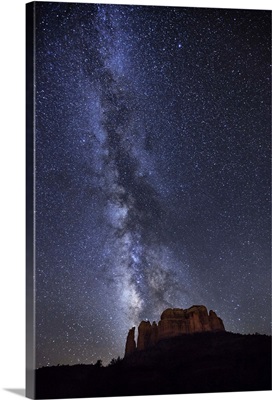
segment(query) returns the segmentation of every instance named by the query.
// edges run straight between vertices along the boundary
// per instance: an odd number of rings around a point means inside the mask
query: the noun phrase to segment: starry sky
[[[63,364],[92,363],[101,358],[105,366],[112,358],[123,356],[127,331],[142,320],[158,321],[163,310],[169,307],[187,308],[195,304],[203,304],[216,311],[225,323],[226,330],[243,333],[270,333],[271,319],[270,220],[270,74],[271,12],[261,11],[133,6],[37,2],[36,7],[35,167],[36,323],[36,366]]]

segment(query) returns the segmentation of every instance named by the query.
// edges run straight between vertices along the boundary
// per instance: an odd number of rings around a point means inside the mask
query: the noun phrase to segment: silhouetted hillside
[[[238,391],[271,390],[271,337],[263,335],[243,335],[226,332],[208,332],[187,335],[159,341],[154,347],[141,351],[137,351],[128,357],[107,367],[96,365],[86,365],[47,367],[36,370],[36,398],[98,397],[132,395],[191,393]]]

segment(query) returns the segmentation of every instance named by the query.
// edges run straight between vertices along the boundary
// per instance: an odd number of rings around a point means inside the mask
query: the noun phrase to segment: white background
[[[0,146],[1,150],[0,165],[1,178],[0,185],[1,217],[0,221],[1,227],[1,281],[0,295],[1,293],[0,358],[0,397],[5,400],[18,397],[16,390],[17,388],[22,395],[25,385],[25,227],[24,223],[25,217],[25,103],[24,99],[25,93],[25,0],[5,0],[1,2],[0,15],[0,39],[1,43],[0,52],[0,79],[1,117]],[[192,0],[177,1],[165,0],[135,1],[131,0],[123,1],[100,1],[102,3],[129,4],[167,5],[229,8],[271,9],[271,4],[269,0]],[[250,392],[246,393],[216,394],[192,395],[175,395],[176,398],[208,400],[219,399],[268,399],[272,393],[266,392]],[[154,396],[159,400],[163,397]],[[84,1],[94,3],[99,1]],[[12,388],[14,392],[6,390]]]

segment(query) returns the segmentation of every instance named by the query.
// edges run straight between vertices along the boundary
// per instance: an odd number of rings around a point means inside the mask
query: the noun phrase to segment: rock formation
[[[158,327],[156,323],[157,322],[153,322],[152,326],[149,321],[142,321],[139,326],[138,328],[138,332],[137,349],[139,350],[143,350],[151,346],[155,345],[158,341]]]
[[[151,328],[152,328],[151,332],[150,343],[151,346],[155,345],[158,341],[158,327],[155,321],[154,321]]]
[[[219,331],[223,331],[225,330],[223,322],[221,318],[217,317],[216,313],[214,311],[210,310],[209,314],[209,318],[211,329],[212,330]]]
[[[126,343],[125,354],[127,356],[135,352],[136,350],[135,335],[135,327],[134,327],[129,330]]]
[[[138,332],[137,349],[139,350],[143,350],[149,347],[150,346],[151,332],[152,330],[151,325],[149,321],[142,321],[139,326],[138,328]]]
[[[168,309],[163,312],[161,316],[161,319],[158,324],[159,339],[177,336],[181,334],[186,334],[190,333],[210,331],[217,330],[225,330],[221,319],[218,318],[216,314],[212,310],[209,315],[205,306],[193,306],[188,309]]]
[[[157,325],[154,321],[152,326],[149,321],[142,321],[138,328],[137,349],[135,342],[135,327],[130,330],[127,337],[125,356],[127,356],[138,350],[144,350],[156,344],[159,340],[182,335],[183,334],[189,334],[198,332],[219,331],[225,331],[223,321],[217,316],[215,312],[211,310],[208,315],[207,307],[200,305],[198,306],[193,306],[188,309],[180,309],[176,308],[172,309],[167,309],[162,313],[161,318]]]

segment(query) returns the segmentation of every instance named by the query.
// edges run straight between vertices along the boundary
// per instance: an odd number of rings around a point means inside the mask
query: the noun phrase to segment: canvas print
[[[228,9],[54,2],[33,2],[26,6],[27,52],[27,396],[33,398],[99,397],[271,390],[270,154],[271,108],[271,11],[237,10]]]

